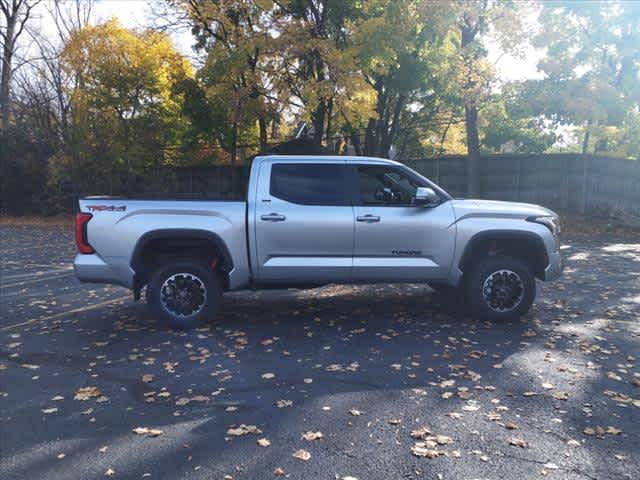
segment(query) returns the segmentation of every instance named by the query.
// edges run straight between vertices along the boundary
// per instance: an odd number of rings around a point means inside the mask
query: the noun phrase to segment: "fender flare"
[[[480,242],[491,239],[525,239],[534,243],[539,251],[542,252],[542,257],[545,267],[549,264],[548,253],[544,242],[540,235],[529,231],[523,230],[492,229],[474,234],[467,243],[458,263],[458,268],[464,272],[464,266],[467,262],[472,254],[474,247]]]
[[[159,239],[194,239],[211,241],[216,247],[221,254],[223,262],[228,272],[233,269],[233,262],[232,257],[224,241],[216,234],[207,230],[178,228],[180,229],[160,229],[147,232],[138,239],[133,251],[130,262],[130,266],[135,272],[140,265],[142,254],[145,248],[151,241]]]

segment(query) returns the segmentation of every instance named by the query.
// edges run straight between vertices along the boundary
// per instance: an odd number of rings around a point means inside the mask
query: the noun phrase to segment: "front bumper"
[[[561,255],[559,249],[549,254],[549,263],[545,270],[544,280],[549,281],[554,280],[560,277],[562,273],[564,267],[564,263]]]

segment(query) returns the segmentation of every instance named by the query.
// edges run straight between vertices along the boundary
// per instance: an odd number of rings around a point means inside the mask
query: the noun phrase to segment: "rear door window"
[[[271,196],[293,203],[308,205],[345,205],[350,204],[347,182],[347,168],[342,164],[281,163],[283,164],[273,164],[271,169],[270,192]]]

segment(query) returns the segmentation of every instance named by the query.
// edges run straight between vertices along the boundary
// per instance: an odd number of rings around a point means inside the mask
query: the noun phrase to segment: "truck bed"
[[[133,284],[133,271],[131,267],[132,253],[143,239],[156,232],[165,232],[174,229],[208,232],[217,236],[231,249],[230,256],[236,260],[230,278],[231,286],[246,281],[248,274],[246,231],[246,214],[247,204],[243,201],[222,201],[165,199],[161,200],[133,199],[99,196],[101,197],[86,197],[79,200],[80,211],[93,215],[87,226],[87,238],[90,245],[95,249],[95,253],[90,255],[82,255],[76,260],[81,262],[76,269],[79,278],[90,281],[92,277],[104,279],[105,273],[112,282],[131,288]]]

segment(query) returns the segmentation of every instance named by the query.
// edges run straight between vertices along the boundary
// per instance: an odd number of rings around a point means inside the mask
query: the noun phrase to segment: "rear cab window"
[[[274,163],[271,168],[270,188],[269,192],[271,196],[292,203],[304,205],[351,205],[347,179],[347,169],[345,165],[340,163]]]

